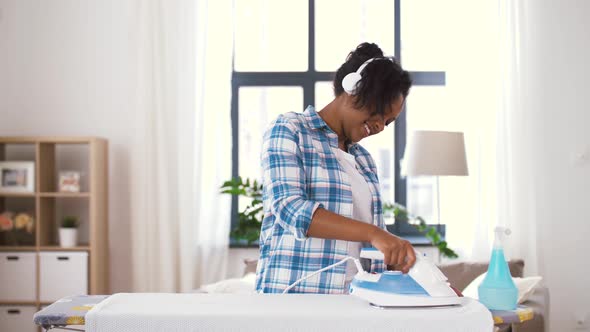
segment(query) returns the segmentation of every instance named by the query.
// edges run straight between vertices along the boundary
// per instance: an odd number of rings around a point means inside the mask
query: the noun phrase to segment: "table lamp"
[[[439,176],[468,176],[465,148],[463,132],[429,131],[420,130],[413,132],[409,141],[406,149],[402,167],[402,175],[411,176],[436,176],[436,188],[437,212],[438,222],[440,225],[440,203]]]

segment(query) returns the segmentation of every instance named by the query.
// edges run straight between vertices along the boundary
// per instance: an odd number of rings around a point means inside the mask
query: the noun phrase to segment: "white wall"
[[[574,329],[574,316],[576,312],[585,317],[590,326],[590,295],[588,255],[590,251],[590,111],[589,103],[590,89],[590,39],[588,34],[590,23],[587,16],[590,11],[590,2],[582,0],[555,1],[549,0],[528,0],[525,13],[527,32],[523,60],[526,76],[526,103],[536,117],[530,119],[530,128],[537,143],[534,151],[536,168],[532,170],[536,179],[537,225],[539,253],[539,269],[551,291],[551,331],[569,331]],[[577,156],[586,153],[585,160]]]
[[[101,136],[108,139],[110,144],[109,225],[112,291],[130,291],[131,279],[128,178],[130,173],[128,156],[130,152],[131,136],[135,129],[132,122],[133,70],[133,35],[134,9],[131,1],[108,0],[92,1],[66,0],[39,1],[29,0],[0,0],[0,136],[11,135]]]

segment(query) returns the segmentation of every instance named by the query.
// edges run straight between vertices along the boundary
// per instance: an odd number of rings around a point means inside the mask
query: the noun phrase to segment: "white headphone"
[[[342,86],[345,92],[351,95],[355,95],[357,91],[357,84],[362,78],[361,74],[364,68],[371,62],[375,60],[384,59],[394,61],[390,58],[386,57],[375,57],[377,58],[372,58],[366,61],[360,66],[356,72],[352,72],[348,74],[343,78],[342,82]]]

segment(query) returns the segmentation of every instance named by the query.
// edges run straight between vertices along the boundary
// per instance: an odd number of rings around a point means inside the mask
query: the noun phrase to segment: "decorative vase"
[[[74,247],[77,245],[77,229],[75,228],[60,228],[59,231],[59,238],[60,246],[65,248],[69,248]]]

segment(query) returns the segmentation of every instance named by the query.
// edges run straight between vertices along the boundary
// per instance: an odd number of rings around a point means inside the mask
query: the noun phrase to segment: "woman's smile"
[[[366,133],[365,137],[368,137],[371,133],[371,131],[367,123],[364,123],[364,126]]]

